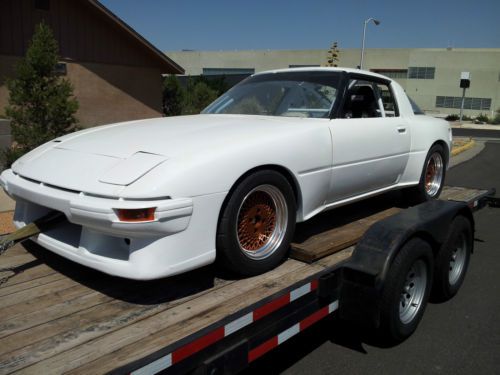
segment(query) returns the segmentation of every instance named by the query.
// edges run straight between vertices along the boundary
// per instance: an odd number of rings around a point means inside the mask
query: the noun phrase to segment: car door
[[[411,140],[410,128],[404,118],[399,115],[396,100],[388,82],[375,80],[367,77],[357,75],[349,80],[342,107],[337,118],[331,120],[330,129],[332,140],[332,169],[330,191],[328,202],[331,203],[372,192],[397,184],[404,171],[408,160]]]

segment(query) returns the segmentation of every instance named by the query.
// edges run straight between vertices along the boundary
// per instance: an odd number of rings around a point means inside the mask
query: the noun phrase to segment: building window
[[[293,64],[288,66],[290,67],[288,68],[298,68],[315,67],[320,67],[320,65],[318,64]]]
[[[203,68],[203,75],[243,75],[245,74],[250,75],[255,73],[255,69],[251,68]]]
[[[466,97],[464,101],[464,109],[479,110],[491,110],[491,98],[476,98]],[[435,106],[438,108],[453,108],[460,109],[461,105],[462,97],[441,96],[437,96]]]
[[[409,67],[408,70],[408,78],[411,79],[434,79],[435,73],[435,67]]]
[[[50,0],[34,0],[34,5],[35,9],[46,11],[49,11],[50,9]]]
[[[393,79],[403,79],[407,78],[408,74],[408,70],[406,69],[371,69],[372,72],[378,73],[386,76]]]

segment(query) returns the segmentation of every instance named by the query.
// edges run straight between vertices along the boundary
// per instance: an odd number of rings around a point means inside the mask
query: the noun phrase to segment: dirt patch
[[[16,229],[13,224],[13,211],[8,211],[10,212],[4,212],[0,213],[0,235],[10,233],[16,230]]]

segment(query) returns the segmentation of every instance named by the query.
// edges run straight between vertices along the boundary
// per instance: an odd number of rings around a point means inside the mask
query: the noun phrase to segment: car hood
[[[142,120],[88,129],[59,138],[36,149],[23,157],[13,165],[14,172],[26,178],[63,188],[95,194],[117,196],[124,186],[128,186],[159,165],[177,158],[192,160],[215,152],[219,149],[243,140],[247,142],[257,142],[264,137],[280,137],[294,127],[302,123],[303,119],[256,116],[232,115],[196,115]]]
[[[297,120],[292,118],[234,115],[197,115],[193,116],[181,116],[137,121],[101,127],[94,131],[80,134],[75,133],[73,137],[63,138],[55,148],[125,159],[138,152],[144,152],[172,157],[190,152],[198,152],[206,149],[210,149],[212,144],[219,144],[223,141],[241,139],[240,137],[261,137],[263,130],[268,134],[273,128],[279,125],[282,130],[284,125]]]

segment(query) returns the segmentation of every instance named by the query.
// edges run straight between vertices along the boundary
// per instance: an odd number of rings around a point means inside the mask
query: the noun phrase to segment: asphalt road
[[[395,347],[377,347],[364,338],[365,334],[359,329],[333,318],[319,323],[293,338],[257,362],[248,370],[248,374],[355,374],[475,374],[500,374],[500,208],[485,208],[476,214],[475,250],[465,282],[455,298],[443,304],[429,304],[420,326],[412,337]],[[447,185],[487,188],[496,186],[500,192],[500,139],[499,142],[487,142],[484,150],[474,158],[449,170],[446,180]],[[470,134],[483,137],[480,131]]]

